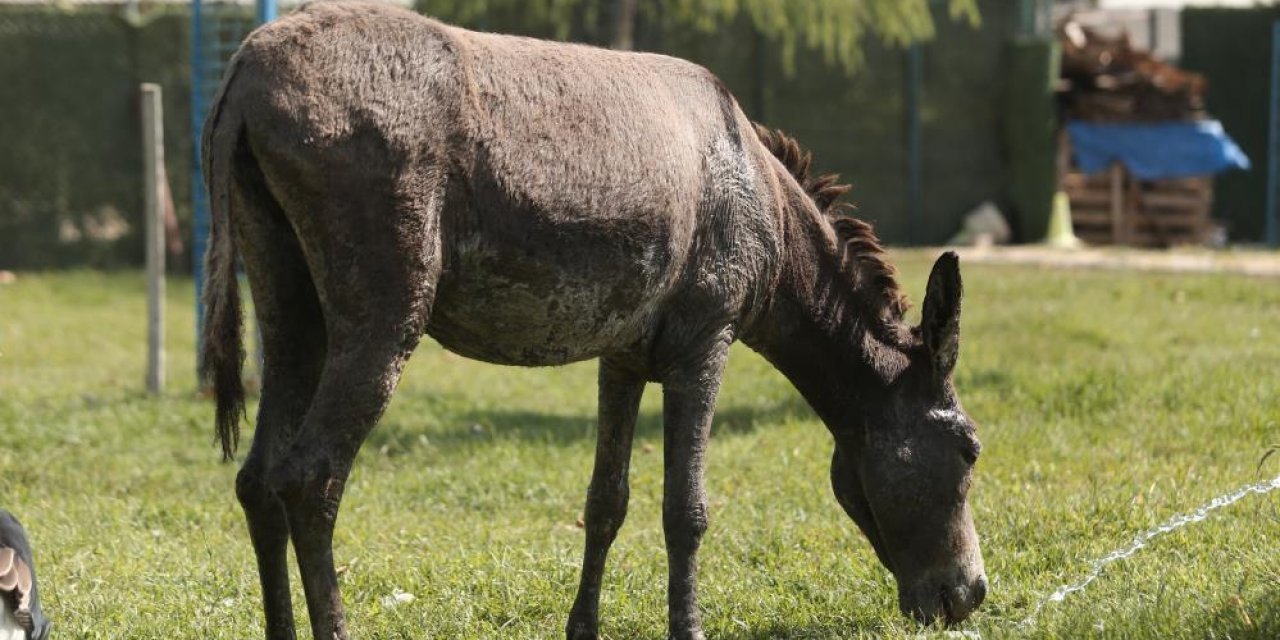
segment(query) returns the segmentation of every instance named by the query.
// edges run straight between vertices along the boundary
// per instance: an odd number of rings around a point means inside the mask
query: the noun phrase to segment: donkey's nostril
[[[986,576],[980,576],[973,587],[973,602],[972,607],[975,608],[982,604],[987,593],[988,587]]]

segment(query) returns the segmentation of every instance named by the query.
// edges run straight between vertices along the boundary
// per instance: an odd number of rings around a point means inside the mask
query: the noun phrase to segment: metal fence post
[[[1028,36],[1043,35],[1053,30],[1053,0],[1021,0],[1019,4],[1019,16],[1016,35]]]
[[[165,254],[164,201],[162,194],[165,179],[164,164],[162,95],[160,85],[149,83],[141,84],[141,106],[144,177],[146,271],[148,284],[147,344],[147,368],[146,383],[149,394],[163,393],[165,360],[164,343]]]
[[[1266,243],[1273,248],[1280,247],[1280,206],[1280,155],[1280,19],[1273,24],[1272,41],[1271,80],[1271,93],[1269,119],[1269,135],[1265,235]]]
[[[273,20],[277,17],[277,4],[275,0],[256,0],[256,18],[259,25],[264,24]]]
[[[906,51],[905,111],[906,127],[907,194],[906,203],[907,237],[910,243],[918,243],[927,241],[920,232],[923,227],[922,176],[922,131],[923,55],[923,46],[919,43],[913,43]]]

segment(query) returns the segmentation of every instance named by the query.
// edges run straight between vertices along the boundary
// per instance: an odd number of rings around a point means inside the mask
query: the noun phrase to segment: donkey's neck
[[[766,310],[742,337],[746,344],[760,353],[786,376],[827,425],[849,424],[848,413],[858,410],[860,396],[883,386],[881,380],[886,348],[890,357],[898,352],[888,347],[879,348],[877,353],[867,352],[877,342],[867,333],[876,321],[868,312],[864,294],[843,268],[838,246],[829,225],[814,208],[793,200],[784,213],[785,247],[779,278]]]

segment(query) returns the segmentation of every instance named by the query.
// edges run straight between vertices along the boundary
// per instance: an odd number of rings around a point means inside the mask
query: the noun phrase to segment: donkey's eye
[[[970,440],[962,445],[960,452],[963,459],[970,465],[975,464],[981,452],[981,444],[975,440]]]

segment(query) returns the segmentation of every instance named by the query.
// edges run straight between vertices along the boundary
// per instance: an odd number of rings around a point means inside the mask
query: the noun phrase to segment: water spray
[[[1270,480],[1248,485],[1210,500],[1191,512],[1173,517],[1162,524],[1138,535],[1126,546],[1111,553],[1093,562],[1090,572],[1080,581],[1064,585],[1039,603],[1028,617],[1020,623],[1019,627],[1025,628],[1033,623],[1047,604],[1061,602],[1072,594],[1083,590],[1098,578],[1106,566],[1114,562],[1128,558],[1146,546],[1155,538],[1174,531],[1193,523],[1206,519],[1211,512],[1230,505],[1251,494],[1266,494],[1280,488],[1280,475]]]

